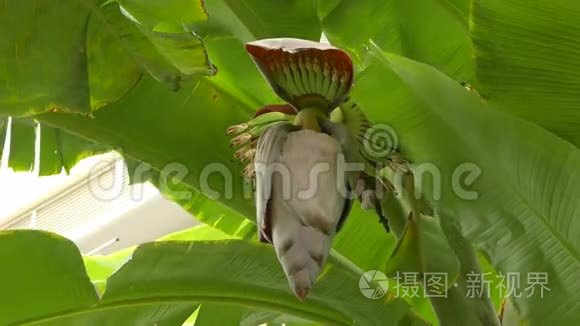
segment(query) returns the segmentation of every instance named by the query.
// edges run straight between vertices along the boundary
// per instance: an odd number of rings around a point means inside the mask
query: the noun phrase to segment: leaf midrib
[[[325,323],[348,326],[351,325],[348,318],[343,315],[345,319],[339,320],[327,315],[306,309],[302,309],[300,304],[295,306],[286,304],[281,304],[276,301],[260,300],[256,298],[252,300],[238,296],[195,296],[187,295],[185,296],[154,296],[141,299],[132,299],[122,300],[76,310],[70,310],[66,312],[49,316],[29,320],[17,323],[20,325],[41,325],[48,322],[58,322],[60,319],[80,316],[97,312],[128,308],[163,305],[170,304],[181,304],[188,303],[195,304],[201,302],[211,302],[253,307],[260,308],[265,308],[272,311],[286,313],[312,320],[316,320]],[[329,310],[335,313],[342,315],[340,312]]]

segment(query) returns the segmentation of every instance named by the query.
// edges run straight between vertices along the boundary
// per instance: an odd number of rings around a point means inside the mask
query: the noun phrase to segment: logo
[[[379,271],[375,270],[371,270],[364,273],[361,277],[359,281],[359,288],[362,294],[366,297],[370,299],[378,299],[382,297],[387,293],[388,287],[388,281],[387,276],[383,273]]]
[[[367,129],[363,137],[363,147],[366,153],[367,154],[374,158],[384,158],[389,154],[396,151],[398,146],[398,138],[393,128],[385,124],[375,124]]]

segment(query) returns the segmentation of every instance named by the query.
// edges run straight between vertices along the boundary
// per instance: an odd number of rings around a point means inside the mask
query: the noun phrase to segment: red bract
[[[278,95],[298,110],[314,107],[332,110],[345,99],[352,84],[353,76],[353,69],[352,60],[346,52],[327,44],[304,40],[287,38],[268,39],[251,42],[246,44],[246,48],[265,78]]]
[[[282,104],[276,105],[272,104],[274,105],[267,105],[256,111],[256,112],[253,117],[257,117],[266,113],[273,112],[280,112],[285,114],[294,115],[296,114],[296,110],[290,105],[286,104]]]

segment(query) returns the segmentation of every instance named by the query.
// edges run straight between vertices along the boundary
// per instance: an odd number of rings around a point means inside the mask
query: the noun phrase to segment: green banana
[[[260,115],[245,123],[240,124],[228,127],[226,131],[226,135],[236,135],[242,133],[250,128],[257,127],[264,125],[268,125],[275,122],[284,121],[293,121],[295,116],[279,112],[268,112]]]

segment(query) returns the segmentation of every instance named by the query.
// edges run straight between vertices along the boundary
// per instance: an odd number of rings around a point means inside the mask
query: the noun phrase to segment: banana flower
[[[352,199],[356,197],[363,199],[365,206],[371,207],[379,201],[373,198],[375,191],[365,183],[356,195],[361,180],[374,179],[373,170],[375,162],[366,157],[362,147],[365,130],[370,126],[361,109],[347,99],[353,80],[353,66],[350,57],[343,51],[330,45],[298,39],[267,39],[246,44],[246,48],[264,77],[278,96],[288,103],[281,105],[270,105],[258,111],[251,121],[229,128],[227,134],[235,136],[231,142],[232,146],[244,146],[236,151],[235,157],[250,164],[244,169],[244,175],[255,182],[257,223],[260,241],[272,243],[279,261],[294,293],[301,300],[305,298],[314,284],[329,254],[334,236],[340,229],[350,210]],[[354,171],[345,168],[343,163],[362,162],[362,168]],[[379,205],[377,212],[384,219]]]

